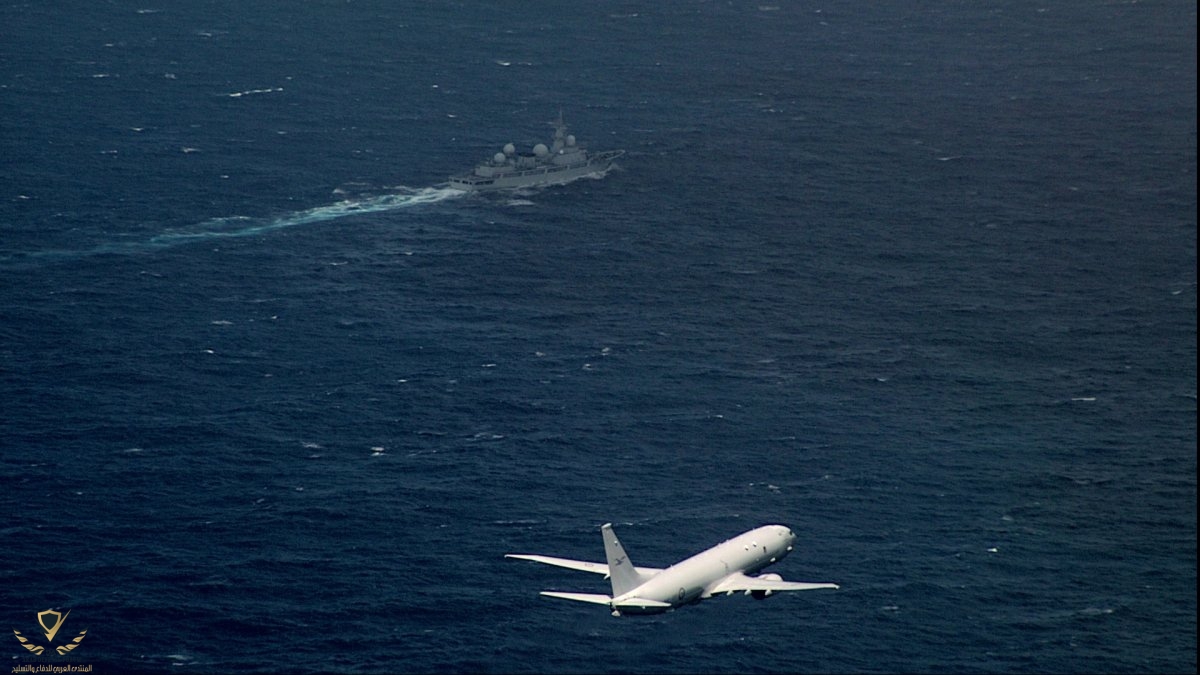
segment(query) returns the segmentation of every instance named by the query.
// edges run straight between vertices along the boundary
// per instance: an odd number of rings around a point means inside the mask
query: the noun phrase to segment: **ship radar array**
[[[531,152],[518,152],[514,143],[508,143],[488,160],[481,163],[471,172],[450,177],[450,187],[465,190],[480,190],[511,189],[566,182],[583,176],[604,173],[624,151],[614,150],[591,154],[583,147],[577,144],[575,136],[567,133],[567,128],[560,115],[551,146],[541,143],[534,144]]]

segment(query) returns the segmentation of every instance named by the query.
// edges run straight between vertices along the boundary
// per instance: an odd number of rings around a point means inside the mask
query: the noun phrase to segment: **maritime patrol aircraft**
[[[634,566],[609,523],[601,527],[607,564],[530,554],[506,554],[506,558],[520,559],[605,575],[611,581],[612,595],[547,591],[540,592],[542,596],[606,605],[611,609],[613,616],[660,613],[719,594],[731,595],[739,591],[761,600],[775,592],[840,588],[836,583],[787,582],[776,574],[756,574],[793,551],[796,535],[787,526],[766,525],[744,533],[664,569]]]

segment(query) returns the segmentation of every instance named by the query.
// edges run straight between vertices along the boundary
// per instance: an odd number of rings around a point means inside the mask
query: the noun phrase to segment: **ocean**
[[[281,2],[5,2],[0,14],[0,530],[0,604],[12,673],[68,665],[103,673],[307,673],[1196,672],[1196,624],[1196,3],[1178,1],[813,3],[809,2]],[[603,607],[540,597],[539,590],[607,593],[603,578],[503,557],[518,552],[603,561],[599,526],[611,521],[636,565],[664,567],[759,524],[783,523],[799,534],[796,550],[766,571],[841,589],[707,600],[663,615],[614,617]],[[512,142],[522,147],[548,139],[558,113],[592,150],[626,150],[609,172],[558,186],[485,194],[452,191],[446,181]],[[39,611],[65,614],[47,651]]]

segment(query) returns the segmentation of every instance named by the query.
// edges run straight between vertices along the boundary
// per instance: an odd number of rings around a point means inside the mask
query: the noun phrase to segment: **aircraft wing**
[[[738,573],[725,578],[709,589],[708,594],[713,595],[724,593],[759,591],[773,592],[810,590],[819,589],[838,589],[839,585],[830,583],[790,582],[779,579],[777,575],[768,575],[775,578],[753,577]]]
[[[575,560],[541,555],[521,554],[506,554],[505,558],[528,560],[545,564],[557,566],[580,571],[609,575],[609,569],[607,564]],[[659,568],[634,567],[638,572],[649,576],[663,570]]]

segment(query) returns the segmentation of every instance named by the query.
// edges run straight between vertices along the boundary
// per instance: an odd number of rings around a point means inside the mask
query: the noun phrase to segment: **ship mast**
[[[556,154],[562,150],[565,145],[566,133],[567,128],[563,118],[562,108],[560,108],[558,119],[551,123],[556,127],[552,148],[552,152]]]

